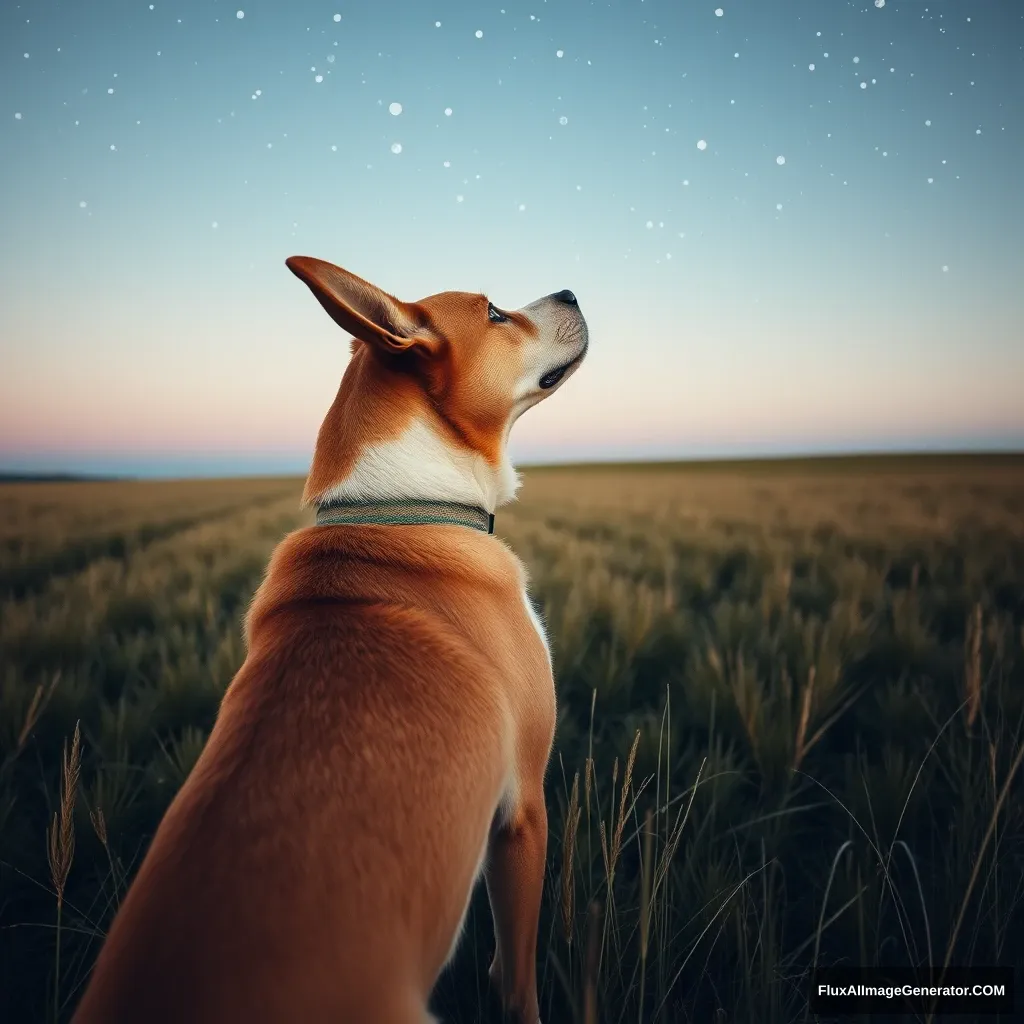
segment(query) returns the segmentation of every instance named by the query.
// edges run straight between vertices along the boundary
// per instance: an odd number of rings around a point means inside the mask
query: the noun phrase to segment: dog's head
[[[588,329],[574,294],[566,290],[547,295],[517,310],[503,309],[482,294],[445,291],[414,302],[404,302],[333,264],[309,257],[290,257],[286,266],[308,285],[330,316],[354,338],[352,363],[340,392],[318,438],[317,455],[339,430],[350,434],[354,424],[342,424],[364,402],[355,401],[355,375],[363,374],[363,391],[372,386],[379,399],[372,444],[397,440],[413,420],[430,421],[431,428],[444,434],[444,444],[482,457],[496,471],[502,465],[509,429],[522,412],[552,394],[580,365],[588,349]],[[321,494],[324,474],[318,473],[316,457],[306,495],[311,501]]]

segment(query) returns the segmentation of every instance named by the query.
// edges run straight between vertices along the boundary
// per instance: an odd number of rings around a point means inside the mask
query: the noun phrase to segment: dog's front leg
[[[490,839],[486,881],[495,930],[496,948],[490,971],[490,977],[501,998],[506,1017],[517,1024],[540,1024],[536,976],[536,963],[539,916],[544,877],[547,839],[547,817],[542,791],[531,800],[523,802],[507,822],[495,828]]]

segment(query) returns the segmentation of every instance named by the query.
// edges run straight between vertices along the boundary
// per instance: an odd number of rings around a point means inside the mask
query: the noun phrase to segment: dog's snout
[[[565,289],[551,295],[551,297],[556,300],[570,305],[577,306],[578,304],[577,298],[571,290]]]

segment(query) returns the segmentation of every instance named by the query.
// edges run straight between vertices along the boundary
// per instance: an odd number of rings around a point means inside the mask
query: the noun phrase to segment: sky
[[[414,0],[373,3],[342,0],[106,0],[101,4],[6,1],[0,16],[0,470],[191,474],[303,471],[348,358],[347,337],[283,263],[291,254],[325,258],[409,301],[443,290],[485,291],[500,307],[515,308],[563,287],[575,291],[590,328],[591,354],[565,388],[517,422],[510,447],[520,462],[863,451],[1024,448],[1024,5],[1014,0],[599,0]]]

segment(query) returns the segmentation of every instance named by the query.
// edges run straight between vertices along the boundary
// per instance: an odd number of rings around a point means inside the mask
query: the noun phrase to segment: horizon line
[[[910,461],[941,462],[960,462],[975,461],[1011,463],[1024,459],[1024,447],[1018,448],[867,450],[832,452],[813,452],[755,455],[720,455],[655,458],[620,458],[588,459],[551,462],[523,462],[514,467],[520,471],[597,470],[609,468],[636,469],[732,468],[736,469],[770,465],[824,466],[831,463],[883,462],[893,464]],[[224,473],[220,474],[144,475],[137,473],[97,473],[45,470],[36,472],[23,470],[6,471],[0,467],[0,484],[19,483],[100,483],[160,481],[164,482],[227,479],[285,479],[303,477],[306,471]]]

